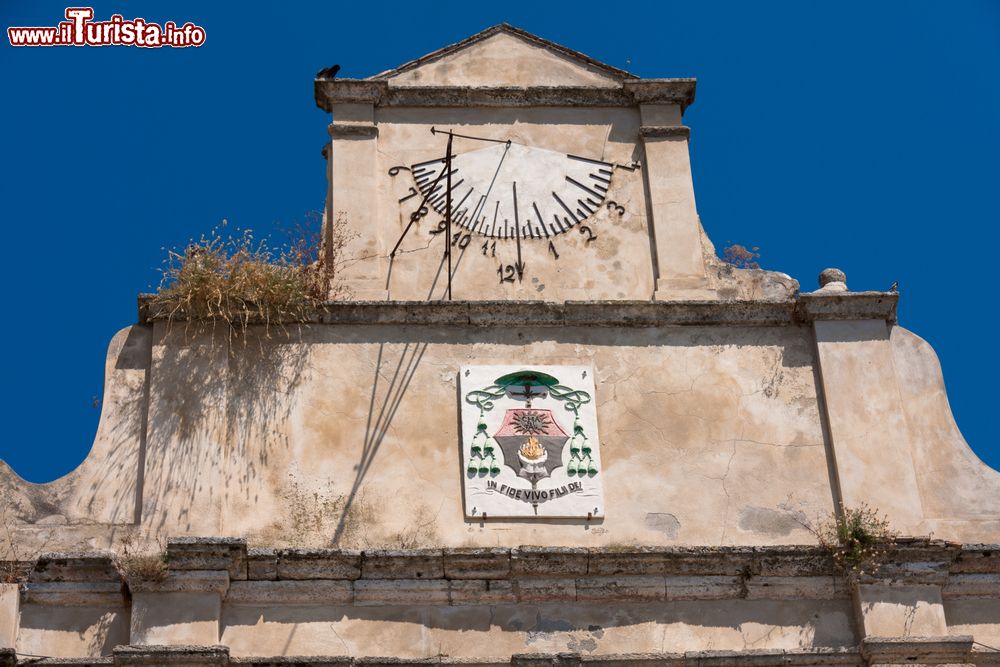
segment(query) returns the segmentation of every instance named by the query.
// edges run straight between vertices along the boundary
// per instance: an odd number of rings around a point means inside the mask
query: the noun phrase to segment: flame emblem
[[[524,458],[534,461],[540,459],[545,454],[545,450],[538,440],[534,436],[530,436],[527,440],[521,447],[519,451]]]

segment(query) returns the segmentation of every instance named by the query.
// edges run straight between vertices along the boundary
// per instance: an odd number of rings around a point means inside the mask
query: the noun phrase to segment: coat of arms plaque
[[[466,517],[470,519],[508,518],[602,518],[604,514],[602,475],[597,426],[593,369],[588,366],[527,365],[523,366],[466,366],[460,370],[460,388],[462,400],[462,451]]]

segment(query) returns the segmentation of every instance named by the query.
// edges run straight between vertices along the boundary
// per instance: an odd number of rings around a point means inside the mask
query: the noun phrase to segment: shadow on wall
[[[94,657],[111,655],[114,646],[129,644],[129,616],[127,608],[111,609],[100,607],[78,606],[58,607],[47,605],[24,605],[21,610],[17,648],[19,652],[57,657],[78,657],[82,655]]]
[[[286,425],[293,406],[295,391],[308,375],[306,347],[300,344],[303,327],[252,327],[242,330],[220,325],[155,324],[147,449],[144,482],[143,531],[146,537],[165,534],[169,530],[223,534],[223,508],[253,502],[274,450],[290,448]]]
[[[141,473],[150,362],[150,327],[135,325],[119,331],[111,340],[105,366],[105,379],[101,418],[92,448],[87,457],[76,469],[61,478],[45,484],[29,484],[0,460],[0,508],[5,522],[21,526],[19,538],[25,551],[36,551],[52,539],[57,531],[62,538],[77,539],[80,544],[110,544],[116,526],[131,524],[136,521],[141,487]],[[35,524],[27,534],[23,524]],[[72,547],[63,540],[62,548]]]
[[[349,491],[331,540],[332,546],[339,546],[347,528],[347,521],[351,516],[365,477],[382,443],[405,393],[428,346],[426,342],[405,343],[388,380],[381,375],[385,345],[380,343],[376,360],[364,440],[358,463],[355,467],[355,478]],[[386,385],[378,401],[380,379]]]

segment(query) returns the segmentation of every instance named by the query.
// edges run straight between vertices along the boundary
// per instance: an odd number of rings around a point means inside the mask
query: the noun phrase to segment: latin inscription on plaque
[[[602,472],[597,425],[593,369],[588,366],[530,366],[466,366],[460,370],[460,387],[462,399],[462,448],[466,517],[473,519],[532,517],[565,518],[598,518],[604,515]]]

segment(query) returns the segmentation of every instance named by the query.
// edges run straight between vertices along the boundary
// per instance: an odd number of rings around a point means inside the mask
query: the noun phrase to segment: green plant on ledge
[[[811,529],[817,538],[821,546],[829,552],[837,568],[853,579],[872,573],[884,562],[890,549],[898,535],[890,526],[888,519],[866,504],[862,504],[856,508],[841,507],[841,512],[832,514],[815,529]]]

